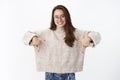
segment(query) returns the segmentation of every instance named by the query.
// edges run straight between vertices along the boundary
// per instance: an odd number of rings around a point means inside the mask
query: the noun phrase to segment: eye
[[[55,15],[54,17],[55,19],[59,19],[59,16]]]
[[[61,18],[65,18],[65,16],[63,15],[61,15]]]
[[[64,19],[66,17],[64,15],[60,15],[59,17],[59,15],[55,15],[54,18],[55,19]]]

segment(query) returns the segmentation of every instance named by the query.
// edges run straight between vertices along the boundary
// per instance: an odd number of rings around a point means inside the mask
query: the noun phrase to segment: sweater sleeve
[[[92,31],[88,31],[76,29],[78,30],[76,31],[79,38],[79,40],[80,40],[86,37],[87,36],[89,36],[92,40],[89,46],[94,47],[98,44],[99,44],[99,43],[101,40],[101,36],[99,32]]]
[[[32,45],[31,42],[32,42],[32,38],[35,36],[40,37],[40,31],[33,32],[29,31],[27,31],[24,35],[23,39],[23,43],[26,45]]]
[[[100,43],[101,39],[101,36],[99,32],[91,31],[90,31],[87,36],[89,36],[92,40],[93,41],[92,45],[93,47]]]

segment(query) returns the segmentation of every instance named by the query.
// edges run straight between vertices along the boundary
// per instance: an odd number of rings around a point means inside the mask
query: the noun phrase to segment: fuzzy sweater
[[[76,38],[76,40],[74,42],[74,46],[72,47],[67,46],[67,45],[64,41],[65,33],[63,28],[58,28],[54,31],[53,31],[49,29],[43,30],[44,31],[33,32],[27,31],[29,32],[25,33],[23,40],[26,45],[31,45],[33,44],[29,44],[33,36],[38,36],[40,38],[41,42],[39,47],[34,47],[35,49],[36,62],[36,66],[38,71],[48,72],[59,73],[69,73],[82,71],[83,67],[84,59],[84,55],[81,51],[81,39],[85,37],[85,36],[89,36],[93,41],[94,42],[89,45],[91,46],[95,46],[100,42],[101,38],[100,34],[98,32],[90,31],[85,31],[77,29],[75,30],[74,34]]]

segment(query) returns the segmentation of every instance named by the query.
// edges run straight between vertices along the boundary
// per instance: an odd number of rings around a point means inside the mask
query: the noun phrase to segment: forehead
[[[64,13],[62,9],[57,9],[54,11],[54,15],[64,15]]]

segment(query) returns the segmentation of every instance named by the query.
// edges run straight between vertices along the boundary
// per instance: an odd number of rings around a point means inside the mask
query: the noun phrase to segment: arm
[[[82,42],[85,44],[83,45],[87,47],[90,46],[95,47],[96,45],[100,43],[101,39],[101,36],[99,32],[91,31],[84,31],[82,35],[83,35],[82,38]]]
[[[99,44],[101,40],[101,36],[99,32],[90,31],[92,32],[88,33],[88,35],[91,39],[91,40],[94,42],[89,45],[90,46],[94,47]]]
[[[82,51],[83,54],[85,50],[88,46],[90,46],[95,47],[98,43],[99,45],[99,43],[101,40],[101,36],[98,32],[92,31],[87,31],[76,29],[76,33],[75,31],[76,37],[81,44],[82,46],[80,47],[82,47],[81,51]]]
[[[23,38],[23,41],[25,45],[29,45],[38,46],[39,42],[40,44],[39,34],[36,34],[38,33],[27,31],[29,32],[26,32]]]

